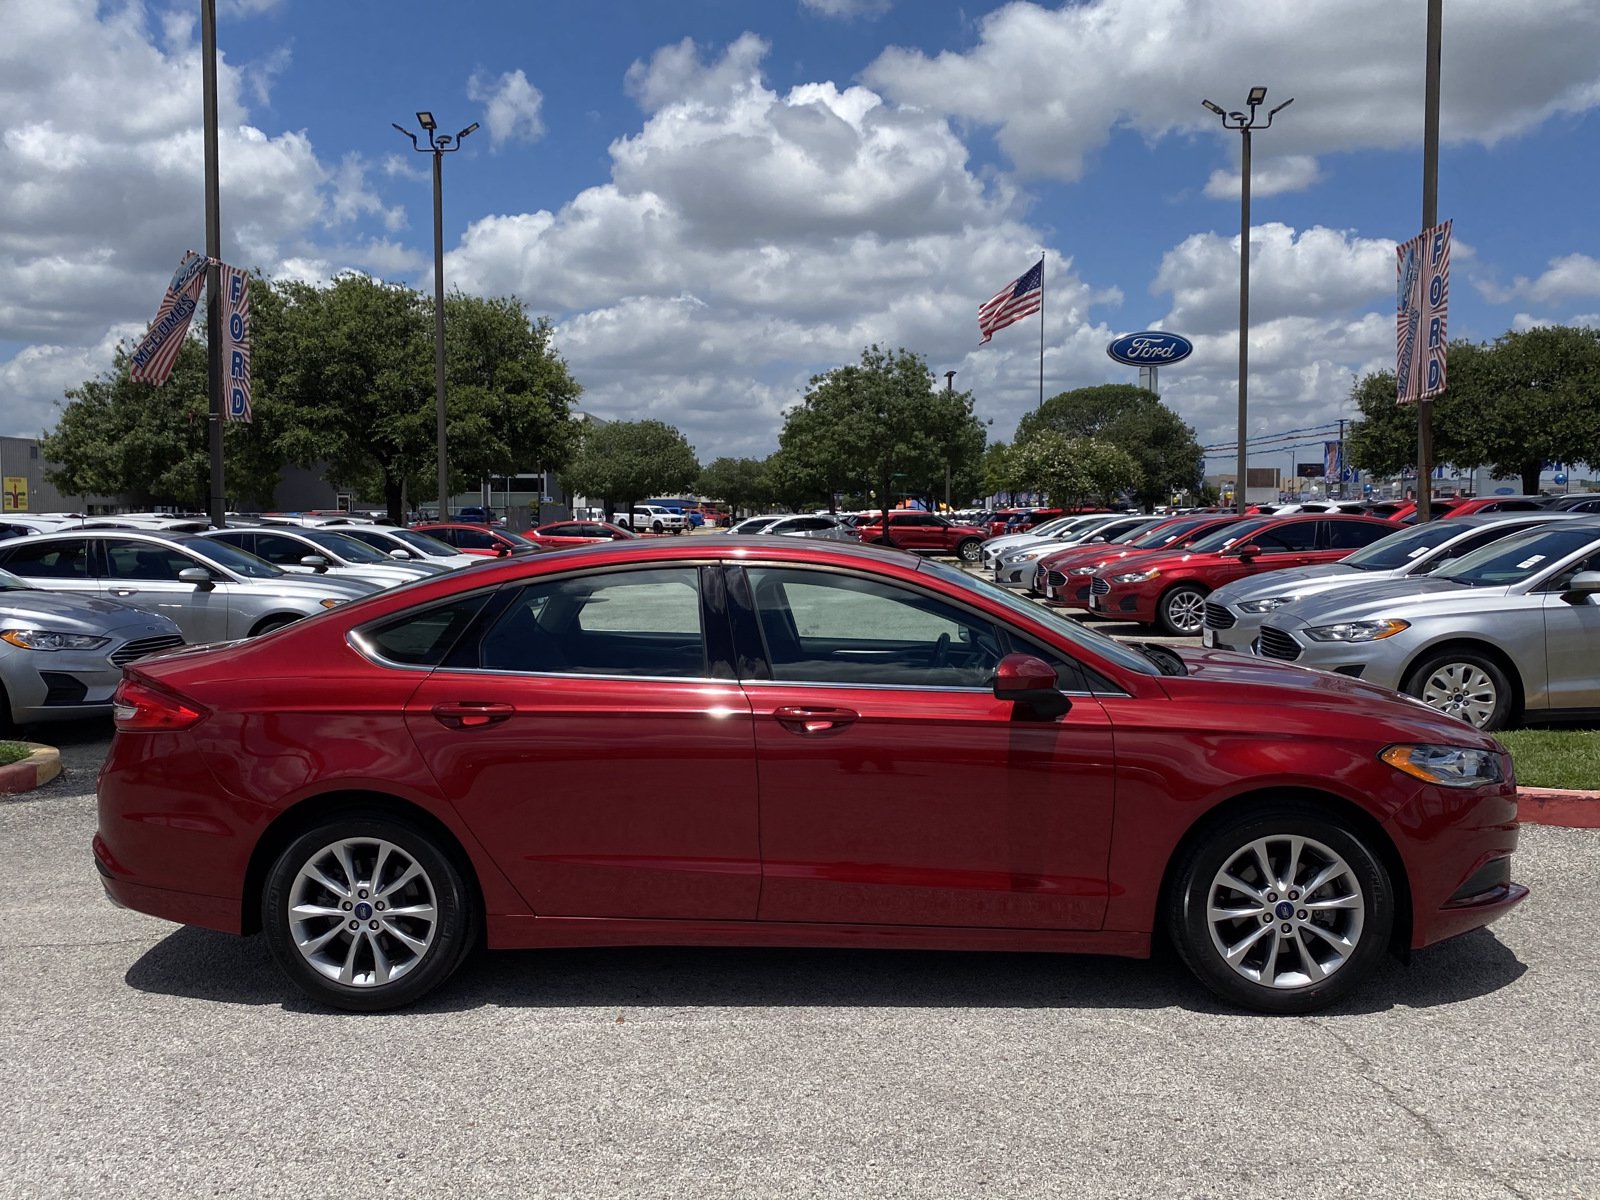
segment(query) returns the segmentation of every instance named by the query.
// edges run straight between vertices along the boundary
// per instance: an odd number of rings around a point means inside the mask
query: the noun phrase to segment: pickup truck
[[[965,562],[978,562],[981,555],[981,544],[988,535],[987,530],[974,525],[954,522],[933,513],[901,510],[890,513],[890,536],[886,539],[882,516],[873,516],[856,526],[862,543],[891,543],[899,548],[921,553],[955,555]]]
[[[634,532],[672,533],[681,534],[689,528],[688,518],[682,513],[657,505],[642,504],[632,506],[629,512],[612,513],[611,522]]]

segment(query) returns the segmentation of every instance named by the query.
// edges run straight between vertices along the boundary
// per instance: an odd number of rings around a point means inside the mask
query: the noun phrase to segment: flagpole
[[[218,163],[218,135],[215,0],[201,0],[202,42],[206,251],[209,260],[206,269],[210,484],[208,514],[213,528],[225,527],[225,504],[223,434],[224,401],[223,394],[223,338]]]
[[[1039,399],[1038,408],[1042,410],[1044,384],[1044,303],[1045,298],[1044,273],[1045,254],[1042,249],[1040,264],[1040,343],[1039,370]]]

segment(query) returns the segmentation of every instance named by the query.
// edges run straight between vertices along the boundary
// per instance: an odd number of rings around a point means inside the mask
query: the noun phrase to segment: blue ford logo
[[[1286,920],[1293,916],[1295,910],[1293,905],[1287,902],[1280,902],[1276,907],[1274,911],[1277,918],[1281,920]]]
[[[373,911],[372,905],[364,901],[359,903],[355,906],[354,913],[355,917],[359,920],[365,921],[371,918]]]
[[[1184,337],[1171,333],[1155,331],[1145,331],[1121,336],[1107,345],[1107,355],[1114,360],[1132,366],[1160,365],[1178,362],[1188,357],[1193,351],[1192,343]]]

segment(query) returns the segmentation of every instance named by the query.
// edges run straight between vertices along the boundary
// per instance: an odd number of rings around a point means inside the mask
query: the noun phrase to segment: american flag
[[[1042,282],[1043,264],[1042,260],[1022,276],[1008,285],[979,308],[978,320],[981,336],[980,345],[988,342],[996,331],[1040,311],[1042,304]]]
[[[191,250],[184,257],[173,276],[156,317],[146,335],[130,359],[130,379],[159,386],[166,381],[186,335],[206,279],[207,259]]]

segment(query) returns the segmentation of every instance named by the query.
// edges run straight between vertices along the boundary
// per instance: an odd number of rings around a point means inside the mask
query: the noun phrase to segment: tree
[[[562,478],[572,492],[604,499],[609,511],[626,511],[635,503],[650,496],[689,489],[701,472],[692,447],[678,430],[654,419],[633,422],[585,423],[578,449]]]
[[[814,377],[802,402],[786,414],[778,458],[782,478],[824,492],[831,503],[835,493],[875,491],[880,507],[893,508],[896,493],[935,496],[942,490],[946,471],[975,482],[984,444],[984,429],[973,415],[971,393],[936,388],[924,358],[903,349],[890,353],[873,344],[864,350],[860,361]]]
[[[980,462],[982,491],[985,496],[994,496],[1003,493],[1009,494],[1020,488],[1012,456],[1012,447],[999,441],[986,446]]]
[[[765,462],[751,458],[719,457],[703,469],[695,486],[696,493],[723,502],[732,510],[737,510],[766,498],[769,492]]]
[[[1048,494],[1054,504],[1061,506],[1079,506],[1091,501],[1112,505],[1120,493],[1138,491],[1142,473],[1133,457],[1120,447],[1099,439],[1083,437],[1070,438],[1050,429],[1044,429],[1018,442],[1011,452],[1014,473],[1022,486]]]
[[[1167,503],[1173,490],[1192,489],[1202,474],[1203,453],[1192,429],[1162,403],[1158,395],[1146,389],[1124,384],[1110,384],[1077,389],[1051,397],[1036,411],[1021,418],[1015,441],[1020,444],[1042,430],[1051,429],[1068,438],[1092,438],[1120,448],[1132,457],[1141,474],[1133,496],[1147,511],[1156,504]]]
[[[137,508],[160,506],[202,512],[208,510],[210,489],[209,410],[206,348],[199,338],[190,336],[180,348],[167,381],[159,387],[133,381],[128,374],[129,348],[119,346],[109,370],[69,391],[55,429],[41,438],[41,454],[52,465],[45,474],[52,484],[67,495],[127,495]],[[253,402],[255,423],[224,422],[225,483],[228,497],[261,503],[271,501],[284,459],[274,436],[283,416],[281,407],[264,398]]]
[[[1434,460],[1469,469],[1487,465],[1498,477],[1521,476],[1523,492],[1535,493],[1544,462],[1600,461],[1600,331],[1559,326],[1507,333],[1490,345],[1454,341],[1448,348],[1448,390],[1433,403]],[[1353,465],[1375,473],[1396,473],[1416,463],[1418,406],[1397,404],[1395,375],[1387,371],[1367,375],[1351,389],[1361,415],[1347,436],[1347,452]]]

